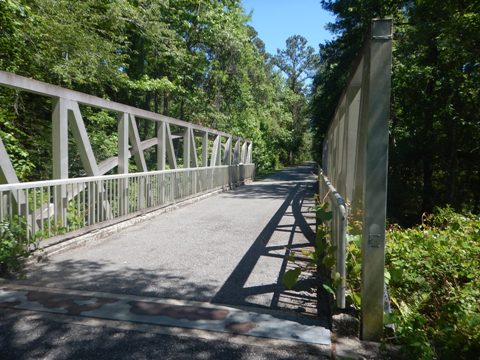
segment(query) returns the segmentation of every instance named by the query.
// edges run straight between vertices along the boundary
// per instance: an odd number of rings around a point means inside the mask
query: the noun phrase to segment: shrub
[[[23,219],[18,217],[11,220],[4,220],[0,221],[0,275],[11,272],[18,271],[21,267],[22,259],[30,253],[29,245],[25,237],[25,225]]]
[[[449,208],[436,210],[434,215],[425,216],[421,226],[409,229],[392,228],[387,232],[386,268],[390,275],[389,291],[394,310],[390,319],[396,325],[396,340],[403,344],[413,359],[469,359],[478,357],[480,347],[480,216],[470,214],[462,215],[454,212]]]

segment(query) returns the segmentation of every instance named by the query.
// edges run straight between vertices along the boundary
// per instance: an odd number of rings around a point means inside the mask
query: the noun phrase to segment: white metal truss
[[[122,174],[128,173],[128,159],[133,156],[138,171],[144,172],[149,170],[145,160],[144,151],[153,146],[157,146],[156,170],[171,169],[177,169],[176,151],[173,140],[179,136],[171,134],[170,125],[183,128],[183,162],[185,168],[198,167],[200,163],[195,140],[196,135],[202,137],[201,166],[215,166],[232,163],[232,145],[234,137],[229,134],[155,113],[70,90],[6,72],[0,70],[0,85],[53,98],[52,129],[53,179],[61,179],[68,178],[69,161],[68,156],[68,134],[70,129],[78,149],[81,161],[87,175],[92,176],[104,175],[117,167],[117,173]],[[81,112],[80,104],[115,112],[118,114],[118,155],[97,163]],[[251,161],[247,149],[252,147],[252,141],[236,138],[233,160],[234,164]],[[154,121],[158,123],[156,136],[142,141],[139,135],[136,118]],[[18,182],[8,157],[4,148],[0,164],[2,176],[0,180],[4,183]],[[210,135],[215,136],[212,149],[208,150]],[[239,143],[243,143],[240,155]],[[222,145],[222,139],[227,141]],[[64,198],[66,194],[59,196]],[[8,177],[3,176],[8,173]]]
[[[199,156],[196,143],[196,136],[202,138],[201,167],[208,168],[231,164],[233,135],[162,115],[34,80],[0,70],[0,85],[19,90],[51,98],[53,106],[52,115],[52,179],[68,179],[69,160],[68,155],[69,129],[78,150],[81,162],[87,176],[100,177],[116,169],[116,173],[127,175],[129,171],[129,159],[133,156],[137,172],[144,173],[157,170],[178,170],[177,158],[178,146],[183,146],[182,162],[185,169],[200,168]],[[44,196],[49,198],[29,213],[29,200],[22,187],[12,191],[10,197],[22,214],[27,215],[28,227],[35,229],[34,223],[42,223],[54,216],[56,225],[64,227],[67,222],[67,208],[72,199],[79,199],[79,193],[85,198],[87,192],[89,201],[86,205],[90,209],[88,223],[109,219],[114,216],[110,201],[112,191],[119,192],[116,211],[121,215],[129,213],[129,182],[119,179],[113,190],[107,182],[97,181],[89,183],[78,183],[74,186],[69,186],[62,183],[51,189],[55,192]],[[116,113],[118,122],[118,154],[98,163],[92,147],[81,111],[83,105]],[[0,184],[20,184],[3,142],[0,138]],[[152,193],[151,177],[143,182],[136,184],[135,191],[138,191],[138,207],[142,209],[150,206],[157,195]],[[137,124],[137,119],[156,122],[156,132],[153,138],[141,140]],[[144,151],[154,146],[158,147],[155,169],[148,169]],[[239,163],[238,145],[240,141],[251,150],[252,141],[236,138],[235,164]],[[172,125],[183,130],[180,135],[172,134],[171,129]],[[214,136],[213,146],[209,150],[209,136]],[[163,189],[160,198],[162,202],[165,194]],[[247,154],[244,162],[252,159]],[[173,140],[183,137],[183,142]],[[11,200],[0,198],[0,202]],[[227,140],[223,146],[221,140]]]

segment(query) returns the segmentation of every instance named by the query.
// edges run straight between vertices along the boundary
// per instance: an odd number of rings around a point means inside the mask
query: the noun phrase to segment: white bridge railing
[[[51,237],[79,229],[87,228],[109,220],[127,218],[133,214],[149,211],[174,203],[205,192],[234,187],[254,177],[255,165],[236,165],[157,171],[127,174],[42,181],[0,185],[0,221],[7,221],[23,233],[27,241]],[[26,200],[22,203],[15,201],[22,196]],[[61,193],[66,194],[62,199],[58,199]]]
[[[336,291],[336,304],[339,309],[346,309],[346,281],[347,273],[346,269],[347,245],[348,210],[348,208],[343,198],[336,190],[328,180],[328,179],[320,170],[319,179],[319,194],[321,199],[327,201],[332,212],[332,218],[329,224],[331,232],[331,241],[335,248],[335,259],[336,259],[334,271],[339,274],[341,280],[337,286]]]
[[[361,320],[361,337],[365,340],[380,340],[383,331],[385,234],[386,222],[386,197],[388,164],[388,130],[391,84],[392,36],[392,21],[388,19],[374,19],[368,36],[354,66],[352,75],[341,97],[325,138],[323,146],[321,185],[325,194],[329,192],[329,203],[334,215],[331,225],[331,238],[337,247],[337,270],[343,278],[337,290],[340,309],[345,306],[345,251],[347,235],[358,236],[362,239]],[[348,234],[346,226],[349,221]]]
[[[17,91],[16,96],[22,92],[31,93],[28,98],[39,96],[44,104],[52,107],[51,119],[35,119],[40,122],[51,121],[51,157],[52,171],[51,180],[21,183],[5,146],[0,137],[0,221],[3,227],[7,226],[19,236],[29,241],[63,234],[73,230],[86,228],[141,212],[157,208],[200,193],[233,186],[253,178],[255,167],[252,162],[253,145],[251,140],[189,122],[82,93],[0,70],[0,86]],[[114,132],[117,139],[117,154],[99,162],[89,138],[88,114],[103,112],[112,119],[117,119],[117,128]],[[70,178],[69,146],[73,139],[86,177]],[[139,123],[146,125],[143,132],[139,131]],[[135,173],[128,173],[135,168]]]

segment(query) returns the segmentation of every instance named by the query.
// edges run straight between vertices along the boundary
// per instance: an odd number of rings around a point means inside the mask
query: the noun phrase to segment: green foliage
[[[290,251],[289,261],[297,266],[285,272],[282,278],[282,282],[288,290],[293,288],[298,281],[302,271],[316,271],[318,266],[324,266],[329,270],[334,268],[335,264],[335,255],[336,247],[331,244],[328,240],[329,236],[329,228],[327,222],[332,219],[333,213],[327,210],[328,204],[322,201],[317,196],[315,208],[313,209],[316,215],[317,222],[315,238],[315,242],[312,250],[308,249],[303,249],[299,251]],[[336,292],[332,289],[341,281],[339,274],[332,272],[332,279],[322,279],[325,281],[321,286],[334,297]],[[299,253],[303,255],[302,262],[297,261],[296,254]]]
[[[288,289],[292,289],[295,284],[296,284],[301,273],[301,269],[300,267],[296,267],[296,268],[286,271],[282,278],[282,282],[284,286]]]
[[[347,268],[346,270],[347,274],[346,287],[347,285],[346,294],[347,305],[351,306],[355,310],[359,311],[361,307],[361,236],[348,234],[347,237],[347,256],[346,263]]]
[[[435,215],[424,217],[422,225],[411,229],[392,228],[388,233],[386,260],[386,267],[391,276],[389,287],[391,299],[394,306],[394,311],[390,319],[395,324],[397,340],[406,346],[412,358],[425,359],[471,359],[476,357],[480,350],[480,217],[476,215],[454,213],[451,208],[436,209]]]
[[[390,128],[389,166],[389,187],[388,214],[394,221],[409,225],[413,224],[423,212],[431,213],[434,206],[445,206],[449,204],[459,211],[465,210],[480,213],[480,173],[479,169],[480,116],[478,111],[480,96],[480,47],[480,1],[453,1],[441,2],[433,0],[419,1],[390,0],[372,1],[357,0],[349,1],[323,0],[322,5],[336,16],[336,21],[328,25],[330,30],[338,36],[320,47],[321,63],[314,82],[313,99],[311,103],[316,131],[313,148],[317,150],[316,158],[320,159],[321,145],[342,91],[352,71],[351,67],[367,32],[372,18],[385,16],[392,17],[394,25],[392,91],[392,104]]]
[[[15,120],[13,116],[0,108],[0,137],[5,146],[7,153],[11,156],[13,168],[14,168],[18,178],[22,181],[30,175],[35,168],[34,163],[30,160],[28,151],[22,146],[20,139],[28,138],[27,134],[17,127],[15,125]],[[1,95],[0,99],[2,99]]]
[[[16,217],[11,220],[6,220],[0,221],[0,275],[19,270],[22,263],[22,259],[30,253],[29,246],[25,238],[25,227],[24,218]]]
[[[290,107],[300,99],[287,85],[287,80],[274,68],[262,42],[253,28],[247,24],[248,18],[238,0],[207,1],[185,0],[172,2],[164,1],[88,0],[79,2],[44,0],[27,1],[17,0],[0,0],[0,69],[106,98],[252,139],[255,145],[253,156],[261,172],[278,168],[290,161],[291,149],[295,150],[295,162],[307,158],[309,141],[303,119],[301,127],[295,126]],[[51,103],[43,97],[0,89],[0,131],[21,180],[47,179],[51,177],[51,150]],[[110,113],[81,108],[97,162],[116,154],[116,117]],[[73,141],[69,142],[70,176],[76,176],[85,174]],[[143,124],[138,128],[142,139],[155,136],[155,127]],[[147,165],[153,165],[154,161],[147,157]]]

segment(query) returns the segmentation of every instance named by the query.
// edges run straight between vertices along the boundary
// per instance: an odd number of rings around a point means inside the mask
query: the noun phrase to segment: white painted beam
[[[76,102],[80,104],[108,110],[120,113],[129,113],[136,117],[155,121],[159,121],[174,125],[185,127],[190,127],[197,131],[208,132],[216,135],[229,136],[229,134],[212,129],[156,113],[140,109],[76,91],[67,89],[4,71],[0,71],[0,85],[37,94],[54,98],[65,98]]]
[[[251,142],[249,142],[247,152],[247,164],[252,164],[253,162],[252,156],[253,148],[253,143]]]
[[[69,101],[63,98],[58,98],[54,103],[54,107],[52,115],[52,145],[53,167],[53,179],[59,179],[68,178],[68,109],[67,105]]]
[[[177,169],[177,163],[175,153],[175,149],[174,149],[170,126],[168,123],[165,123],[166,133],[166,152],[169,165],[171,169]]]
[[[194,132],[192,128],[189,129],[190,133],[190,166],[195,168],[198,167],[198,158],[195,140],[195,136]]]
[[[129,145],[128,139],[129,137],[129,115],[126,113],[124,113],[119,116],[118,129],[118,165],[118,173],[123,174],[128,173],[128,161],[130,154],[128,149]],[[100,166],[102,169],[107,163],[105,162],[111,159],[107,159],[104,163],[101,163]],[[113,165],[113,162],[109,164]],[[103,172],[104,173],[108,171]]]
[[[157,133],[157,170],[164,170],[166,165],[166,125],[164,122],[160,122],[159,124],[158,122]]]
[[[129,137],[132,148],[132,150],[137,167],[140,172],[144,172],[148,171],[143,152],[136,122],[134,115],[130,114],[129,129]]]
[[[0,137],[0,183],[3,184],[8,183],[6,184],[18,183],[20,182],[17,176],[8,154],[4,145]]]
[[[207,167],[208,165],[208,147],[209,141],[208,136],[209,138],[209,134],[208,132],[204,132],[202,138],[202,167]]]
[[[226,165],[231,165],[231,149],[232,139],[233,138],[229,137],[225,145],[225,149],[223,163]]]
[[[218,162],[219,154],[219,150],[221,145],[219,144],[220,142],[220,136],[216,136],[212,146],[212,154],[210,164],[210,166],[216,166]]]
[[[240,139],[237,139],[235,143],[234,149],[234,153],[233,164],[239,164],[240,160]]]
[[[191,135],[190,128],[185,128],[184,134],[183,137],[183,167],[186,168],[190,168],[191,161],[190,160],[190,153],[191,139],[190,141]]]
[[[246,163],[247,147],[247,143],[245,142],[243,142],[241,149],[241,163],[245,164]]]
[[[96,161],[88,136],[84,123],[83,119],[81,115],[78,103],[69,100],[68,104],[69,114],[68,118],[70,127],[76,142],[80,157],[85,170],[89,176],[97,176],[101,174],[97,165]]]

